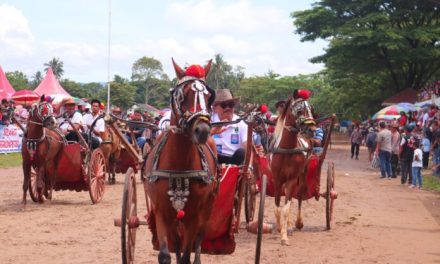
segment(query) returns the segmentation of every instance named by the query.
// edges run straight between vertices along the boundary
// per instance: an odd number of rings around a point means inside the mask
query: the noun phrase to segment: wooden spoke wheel
[[[259,210],[258,215],[258,223],[257,238],[256,251],[255,260],[255,264],[259,264],[260,262],[261,247],[263,230],[264,214],[265,200],[267,184],[267,176],[263,174],[262,178],[262,182],[260,194]]]
[[[253,178],[246,180],[245,191],[244,190],[245,201],[244,205],[245,213],[245,217],[246,223],[251,223],[254,219],[255,210],[256,206],[256,188],[255,175],[252,171]]]
[[[88,176],[89,192],[93,205],[101,201],[103,197],[105,189],[105,175],[106,177],[105,158],[101,149],[98,148],[92,151],[88,167]]]
[[[34,167],[32,165],[31,168],[31,174],[29,180],[29,193],[32,201],[36,203],[40,202],[39,201],[38,199],[37,182],[37,174]],[[44,190],[43,191],[44,193]]]
[[[130,167],[126,174],[124,187],[123,194],[122,206],[121,223],[121,239],[122,259],[122,263],[125,264],[134,263],[134,259],[136,236],[136,231],[139,225],[139,222],[137,216],[137,204],[136,183],[135,174],[133,168]]]
[[[325,197],[326,201],[326,229],[329,230],[331,229],[331,223],[333,215],[333,209],[334,201],[336,198],[334,195],[334,190],[335,180],[334,169],[334,165],[333,161],[328,163],[327,176],[326,193]]]

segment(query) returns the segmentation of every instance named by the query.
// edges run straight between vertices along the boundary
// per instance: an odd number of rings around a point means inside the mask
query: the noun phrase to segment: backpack
[[[375,133],[373,134],[368,134],[366,142],[366,146],[369,148],[372,148],[375,144],[376,139],[376,135]]]

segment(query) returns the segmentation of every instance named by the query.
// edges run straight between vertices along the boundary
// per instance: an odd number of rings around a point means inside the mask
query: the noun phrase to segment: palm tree
[[[52,68],[53,72],[57,79],[60,79],[64,72],[63,68],[64,64],[59,58],[55,58],[55,57],[47,63],[44,64],[45,68],[43,69],[47,72],[49,68]]]
[[[36,88],[42,80],[43,79],[43,75],[42,75],[41,71],[37,71],[32,77],[31,86],[32,88]]]

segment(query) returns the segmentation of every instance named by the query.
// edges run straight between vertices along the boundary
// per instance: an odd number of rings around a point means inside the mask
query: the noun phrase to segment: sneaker
[[[388,180],[391,180],[391,177],[387,177]]]
[[[420,186],[417,188],[420,190],[422,190],[422,187]]]
[[[385,179],[386,177],[385,176],[381,176],[380,179]]]
[[[411,184],[411,185],[408,186],[408,188],[414,188],[415,186]]]

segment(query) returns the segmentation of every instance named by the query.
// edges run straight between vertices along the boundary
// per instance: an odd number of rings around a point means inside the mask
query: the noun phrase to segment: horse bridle
[[[200,119],[204,120],[209,123],[211,115],[211,106],[215,99],[215,91],[207,86],[204,80],[196,78],[192,79],[185,79],[185,81],[180,83],[175,87],[170,90],[171,95],[171,99],[172,109],[174,115],[177,119],[177,130],[181,132],[189,127],[192,122],[196,119]],[[194,81],[191,85],[191,89],[195,92],[194,104],[192,109],[188,109],[184,112],[182,109],[182,104],[185,100],[184,95],[184,88],[190,81]],[[210,93],[211,95],[207,103],[205,100],[205,95]]]
[[[36,105],[34,105],[30,113],[30,117],[34,117],[38,120],[37,122],[33,121],[29,118],[28,122],[31,123],[45,127],[45,124],[48,119],[53,118],[54,118],[53,112],[53,108],[51,104],[47,102],[43,102]],[[47,115],[43,112],[47,109],[48,114]],[[36,109],[36,114],[34,113],[35,111]]]

